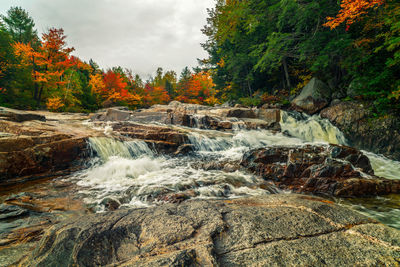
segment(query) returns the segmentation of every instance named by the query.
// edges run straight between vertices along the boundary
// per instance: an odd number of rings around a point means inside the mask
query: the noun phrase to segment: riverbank
[[[367,153],[345,146],[346,139],[340,131],[326,120],[277,109],[255,109],[236,107],[209,107],[173,102],[166,106],[155,106],[148,110],[131,111],[121,108],[107,109],[91,115],[40,113],[46,120],[15,121],[9,117],[0,121],[5,150],[0,153],[26,159],[28,155],[35,155],[31,164],[41,167],[31,169],[31,175],[16,172],[4,179],[9,184],[20,184],[1,193],[0,222],[0,261],[6,265],[19,261],[25,265],[43,264],[47,267],[56,262],[82,265],[90,259],[95,259],[98,264],[134,265],[197,264],[269,263],[282,264],[285,260],[302,261],[306,264],[327,263],[334,266],[340,262],[350,265],[365,255],[360,264],[390,263],[400,257],[397,239],[388,238],[398,234],[398,230],[379,224],[373,217],[398,228],[392,218],[400,218],[398,201],[388,201],[400,192],[400,181],[378,168],[383,164]],[[370,205],[380,199],[388,200],[387,213]],[[60,136],[74,145],[72,150],[66,146],[58,144],[53,137]],[[346,208],[356,206],[357,200],[368,218]],[[168,229],[180,228],[179,233],[169,233],[158,221],[169,222]],[[59,153],[70,155],[67,165],[57,160]],[[312,245],[320,242],[327,245],[318,253]],[[12,162],[8,161],[3,173],[12,170]],[[242,241],[235,237],[237,231],[244,233]],[[364,249],[374,252],[378,257],[370,257]],[[274,225],[285,225],[285,230],[274,229]],[[254,216],[248,216],[249,209],[254,209]],[[292,192],[307,194],[300,197]],[[268,253],[269,249],[275,250],[274,255]],[[222,218],[233,215],[232,220]]]

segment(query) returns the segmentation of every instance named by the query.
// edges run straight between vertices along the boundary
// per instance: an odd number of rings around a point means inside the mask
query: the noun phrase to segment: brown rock
[[[342,131],[351,145],[360,149],[364,149],[379,154],[383,154],[388,157],[393,159],[400,160],[400,122],[397,114],[389,114],[383,117],[373,118],[368,105],[355,102],[340,102],[337,104],[329,107],[321,111],[320,115],[328,120]]]
[[[233,108],[228,111],[227,117],[245,118],[255,118],[257,117],[255,113],[252,109],[244,108]]]
[[[272,180],[278,186],[283,189],[288,189],[297,192],[309,193],[345,197],[385,195],[395,193],[400,193],[400,181],[386,179],[374,176],[368,158],[359,151],[350,147],[334,145],[328,146],[314,146],[308,145],[303,147],[277,147],[258,149],[249,152],[244,155],[241,165],[250,171],[268,180]],[[355,167],[360,169],[366,174],[370,174],[370,178],[365,177]]]
[[[281,113],[279,109],[265,109],[261,108],[263,109],[258,109],[256,113],[257,113],[257,118],[260,119],[264,120],[270,123],[279,123],[281,119]]]

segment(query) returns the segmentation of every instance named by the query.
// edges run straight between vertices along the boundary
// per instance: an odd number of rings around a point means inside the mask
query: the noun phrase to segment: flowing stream
[[[265,130],[254,130],[250,131],[239,129],[230,134],[209,130],[197,130],[192,132],[189,137],[190,142],[195,148],[195,153],[188,156],[175,157],[163,156],[158,155],[142,141],[118,141],[111,138],[98,137],[90,139],[90,144],[95,156],[89,168],[74,175],[71,179],[81,187],[80,194],[93,209],[99,212],[104,211],[107,203],[112,200],[122,207],[145,207],[164,200],[166,196],[172,196],[177,194],[186,195],[192,198],[234,198],[246,196],[255,196],[281,192],[275,186],[266,182],[260,178],[241,171],[227,172],[210,167],[219,163],[233,162],[241,159],[244,153],[255,148],[270,146],[302,145],[307,144],[325,144],[330,143],[347,145],[346,140],[343,134],[327,120],[316,116],[309,116],[298,113],[282,112],[281,119],[282,133],[275,133]],[[400,228],[400,208],[398,195],[377,198],[359,199],[335,199],[338,203],[350,207],[396,228]],[[392,179],[400,179],[400,163],[369,152],[364,152],[370,159],[376,175]]]

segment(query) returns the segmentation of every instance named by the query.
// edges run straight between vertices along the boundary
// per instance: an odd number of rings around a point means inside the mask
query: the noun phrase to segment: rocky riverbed
[[[400,228],[400,200],[400,167],[399,162],[347,146],[354,143],[327,120],[317,117],[273,108],[209,107],[172,102],[169,106],[155,106],[146,110],[130,111],[123,108],[109,108],[92,115],[78,114],[55,114],[47,112],[24,112],[1,108],[0,125],[0,265],[57,266],[75,266],[110,265],[114,266],[259,265],[397,265],[400,259],[399,231],[388,226]]]

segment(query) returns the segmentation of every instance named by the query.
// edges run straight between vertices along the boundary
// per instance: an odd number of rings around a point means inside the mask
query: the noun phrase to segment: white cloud
[[[207,13],[205,8],[212,8],[215,0],[0,0],[0,13],[4,14],[12,6],[20,6],[27,10],[34,19],[38,30],[42,32],[51,27],[62,27],[68,36],[68,44],[76,48],[75,54],[85,60],[92,58],[102,67],[106,68],[119,65],[123,67],[130,68],[135,72],[145,77],[149,74],[154,72],[159,65],[165,69],[173,69],[179,73],[183,67],[189,66],[193,67],[197,65],[197,58],[202,58],[206,56],[200,45],[205,39],[200,30],[206,22]]]

